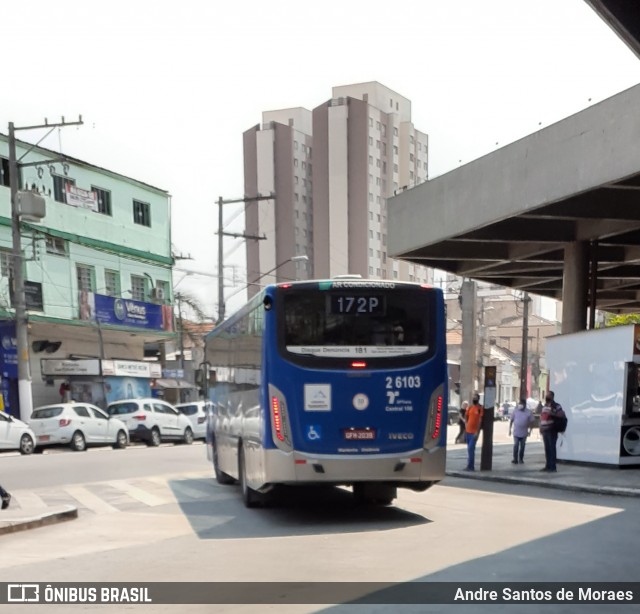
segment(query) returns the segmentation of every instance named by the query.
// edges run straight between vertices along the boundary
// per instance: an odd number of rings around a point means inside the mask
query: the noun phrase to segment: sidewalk
[[[78,512],[77,508],[71,505],[61,505],[44,508],[40,507],[19,506],[17,502],[12,499],[10,506],[4,510],[0,510],[0,536],[7,534],[36,528],[74,519],[78,517]]]
[[[544,447],[536,431],[527,440],[525,454],[525,464],[511,464],[513,448],[512,440],[508,435],[508,422],[495,422],[494,427],[492,469],[488,471],[480,471],[480,465],[482,441],[481,436],[476,449],[476,472],[465,471],[467,453],[465,444],[453,444],[457,428],[449,427],[446,475],[450,477],[532,485],[565,490],[611,495],[640,497],[640,468],[631,468],[621,469],[616,466],[608,467],[558,462],[557,473],[547,473],[539,471],[545,464]]]

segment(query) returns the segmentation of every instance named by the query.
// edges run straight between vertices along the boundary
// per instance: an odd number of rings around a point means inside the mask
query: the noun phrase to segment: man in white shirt
[[[519,404],[514,410],[510,421],[509,432],[509,436],[513,432],[514,442],[512,464],[524,464],[524,455],[526,440],[531,431],[531,428],[534,420],[532,412],[527,407],[526,400],[521,399]]]

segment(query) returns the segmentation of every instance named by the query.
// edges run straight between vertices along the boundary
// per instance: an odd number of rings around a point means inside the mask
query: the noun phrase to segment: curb
[[[459,471],[446,471],[446,476],[450,477],[463,478],[504,483],[530,485],[559,490],[590,493],[595,494],[619,496],[632,497],[640,497],[640,490],[631,488],[615,487],[606,487],[594,486],[583,484],[571,484],[564,482],[552,482],[545,480],[533,478],[521,478],[506,476],[494,475],[486,473]]]
[[[76,507],[68,505],[63,508],[56,511],[46,513],[18,520],[8,520],[4,521],[0,520],[0,535],[9,534],[50,525],[70,520],[77,519],[78,515],[78,511]]]

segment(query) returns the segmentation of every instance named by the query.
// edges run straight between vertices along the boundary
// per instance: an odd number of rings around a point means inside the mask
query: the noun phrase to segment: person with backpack
[[[556,472],[556,446],[559,433],[564,433],[567,425],[567,418],[560,404],[555,402],[555,396],[553,391],[549,391],[545,397],[545,401],[540,418],[540,432],[543,439],[545,454],[545,467],[540,471],[552,472]]]

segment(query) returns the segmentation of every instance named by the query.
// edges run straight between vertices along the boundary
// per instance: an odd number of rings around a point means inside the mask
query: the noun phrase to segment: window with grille
[[[57,202],[66,203],[66,190],[65,188],[66,184],[75,185],[75,180],[68,177],[61,176],[57,175],[53,175],[54,193],[54,198]]]
[[[169,302],[169,282],[163,281],[157,281],[156,284],[156,288],[163,294],[165,302]]]
[[[150,204],[141,201],[133,200],[133,213],[134,223],[145,226],[149,227],[151,226],[150,211]]]
[[[45,240],[46,248],[46,252],[50,254],[65,256],[67,255],[67,246],[66,241],[60,238],[51,236],[46,236]]]
[[[78,290],[83,291],[94,292],[94,269],[90,266],[77,264],[76,266],[77,280]]]
[[[112,215],[111,202],[111,192],[91,185],[91,190],[96,193],[97,198],[98,212],[107,215]]]
[[[120,280],[119,271],[105,270],[105,293],[109,296],[117,297],[121,295],[120,288]]]
[[[0,186],[10,187],[9,170],[9,160],[3,157],[0,157]]]
[[[12,255],[9,250],[0,250],[0,270],[2,277],[7,278],[13,275],[13,264]]]
[[[131,275],[131,284],[132,296],[133,300],[142,301],[144,302],[146,297],[146,278],[134,275]]]

